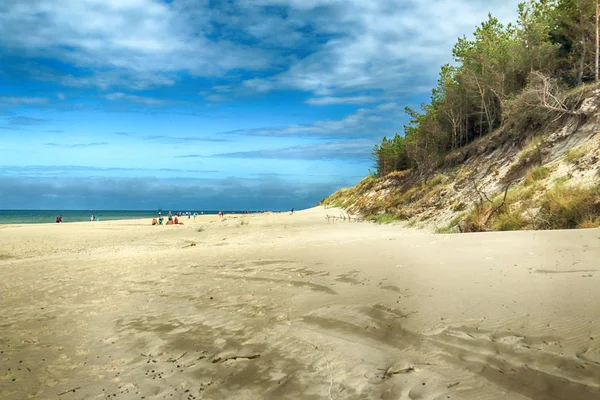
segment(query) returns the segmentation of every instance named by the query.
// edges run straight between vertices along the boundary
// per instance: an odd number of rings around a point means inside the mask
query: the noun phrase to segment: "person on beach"
[[[60,223],[62,222],[62,218],[61,216],[57,216],[56,219],[56,223]]]
[[[157,225],[158,223],[157,219],[155,217],[152,221],[152,225]]]
[[[179,224],[179,221],[177,216],[175,216],[174,219],[174,224]]]
[[[291,213],[293,216],[294,212],[294,208],[291,208]]]
[[[173,216],[171,212],[172,211],[169,211],[168,220],[168,221],[170,224],[172,220],[173,222]]]

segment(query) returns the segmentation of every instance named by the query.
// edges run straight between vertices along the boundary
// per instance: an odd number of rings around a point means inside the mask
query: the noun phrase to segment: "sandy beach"
[[[315,208],[295,213],[210,216],[182,220],[183,226],[151,226],[148,220],[0,226],[0,399],[352,399],[600,399],[600,230],[553,231],[436,235],[392,225],[329,221],[324,217],[337,211]]]

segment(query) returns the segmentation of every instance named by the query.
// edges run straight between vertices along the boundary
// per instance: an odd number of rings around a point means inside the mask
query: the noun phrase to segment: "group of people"
[[[62,217],[63,216],[58,215],[60,216],[56,216],[56,223],[61,223],[63,222]]]
[[[97,216],[93,215],[90,216],[90,220],[91,222],[95,221],[99,221],[100,220]]]
[[[179,213],[174,216],[172,212],[170,211],[167,218],[168,218],[167,221],[166,225],[177,225],[179,224],[179,220],[178,215],[180,216],[183,214]],[[162,215],[160,211],[158,214],[158,219],[156,218],[155,217],[152,221],[152,225],[162,225],[164,220]]]

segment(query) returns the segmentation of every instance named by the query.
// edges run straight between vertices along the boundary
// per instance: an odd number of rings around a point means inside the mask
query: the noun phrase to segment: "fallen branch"
[[[77,387],[72,389],[71,389],[64,392],[58,394],[58,396],[61,396],[69,393],[73,393],[77,390],[81,389],[81,387]]]
[[[244,359],[255,359],[260,357],[260,354],[256,354],[248,356],[233,356],[224,358],[220,357],[213,359],[212,363],[223,362],[225,362],[229,360]]]
[[[508,191],[513,182],[514,181],[511,181],[505,186],[503,199],[502,203],[492,210],[488,216],[484,224],[486,227],[489,222],[492,216],[505,205]]]
[[[475,176],[471,176],[471,180],[474,188],[476,192],[479,196],[482,204],[484,201],[485,200],[491,203],[493,203],[494,202],[490,199],[489,198],[486,193],[482,191],[478,188],[477,183],[474,177]]]
[[[384,371],[385,371],[383,375],[382,374],[382,379],[390,378],[394,375],[399,374],[404,374],[408,373],[415,372],[415,366],[411,364],[406,368],[394,371],[393,372],[392,367],[386,368],[388,369],[379,369],[377,370]]]

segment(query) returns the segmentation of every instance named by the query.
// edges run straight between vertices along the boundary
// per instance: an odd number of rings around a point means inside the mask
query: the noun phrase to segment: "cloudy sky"
[[[451,61],[451,49],[458,36],[469,35],[490,11],[504,22],[514,20],[518,0],[31,0],[1,0],[0,9],[0,208],[83,209],[282,209],[310,207],[337,188],[353,185],[369,172],[372,147],[384,136],[400,132],[407,119],[402,109],[407,105],[415,107],[428,99],[441,65]]]

